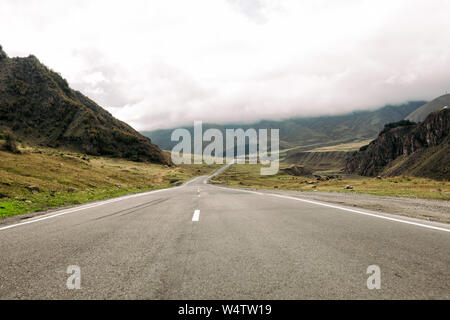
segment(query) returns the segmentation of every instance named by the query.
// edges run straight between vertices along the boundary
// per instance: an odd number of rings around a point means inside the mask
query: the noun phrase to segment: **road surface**
[[[0,226],[0,299],[345,299],[450,299],[450,226],[443,225],[380,214],[358,209],[305,201],[300,198],[237,190],[206,184],[207,177],[199,177],[180,187],[110,200],[59,211],[25,220],[21,224]],[[373,264],[380,268],[380,289],[367,289],[367,268]],[[78,266],[80,271],[80,289],[68,289],[66,280],[74,274],[67,272],[69,266]],[[68,286],[73,288],[75,283],[71,277]]]

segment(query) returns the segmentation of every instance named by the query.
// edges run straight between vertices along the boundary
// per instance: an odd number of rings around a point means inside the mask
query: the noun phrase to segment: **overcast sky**
[[[127,122],[139,130],[169,128],[192,123],[196,120],[218,123],[267,119],[280,119],[293,116],[335,114],[422,99],[432,99],[450,89],[450,1],[424,0],[373,0],[323,1],[279,0],[160,0],[156,1],[38,0],[0,0],[0,43],[10,56],[36,55],[43,63],[62,74],[73,88],[80,90],[120,119]]]

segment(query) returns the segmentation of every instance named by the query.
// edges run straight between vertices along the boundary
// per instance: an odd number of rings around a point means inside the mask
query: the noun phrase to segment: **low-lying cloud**
[[[295,116],[335,114],[379,107],[389,103],[401,103],[411,100],[427,100],[444,93],[450,86],[450,39],[447,35],[450,31],[450,2],[434,0],[358,1],[237,0],[151,1],[140,0],[121,2],[89,0],[50,1],[46,0],[31,1],[4,0],[0,4],[1,43],[10,56],[34,54],[44,63],[64,76],[73,87],[83,92],[115,115],[140,130],[150,130],[192,124],[194,120],[219,123],[279,119]]]

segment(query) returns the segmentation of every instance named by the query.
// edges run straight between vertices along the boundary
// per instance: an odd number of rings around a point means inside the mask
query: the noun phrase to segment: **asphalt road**
[[[450,299],[450,227],[377,213],[371,216],[369,211],[304,201],[291,197],[223,188],[203,183],[208,177],[199,177],[181,187],[111,200],[59,211],[26,220],[20,224],[0,226],[0,299],[341,299],[345,298],[356,299]],[[368,290],[366,269],[371,265],[379,265],[381,289]],[[71,265],[80,266],[81,289],[67,289],[67,268]]]

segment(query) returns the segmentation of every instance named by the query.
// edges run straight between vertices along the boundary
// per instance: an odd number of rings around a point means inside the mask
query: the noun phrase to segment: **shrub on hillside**
[[[18,146],[16,138],[12,133],[6,133],[4,136],[5,142],[3,145],[3,149],[10,152],[18,154],[21,153],[19,149],[18,150]]]
[[[402,126],[409,126],[416,125],[416,123],[408,120],[401,120],[401,121],[385,124],[384,128],[383,129],[380,133],[380,135],[394,128]]]

